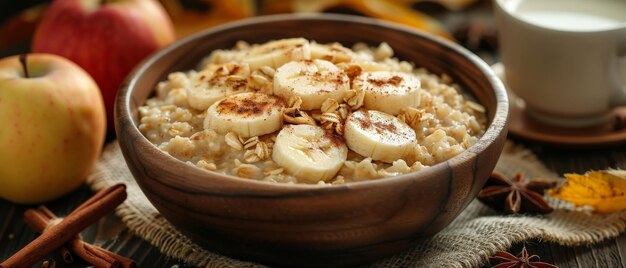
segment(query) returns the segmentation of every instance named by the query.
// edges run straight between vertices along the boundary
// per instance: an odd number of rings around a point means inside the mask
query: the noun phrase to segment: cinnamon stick
[[[83,241],[77,236],[68,242],[71,251],[80,258],[97,267],[112,267],[131,268],[136,267],[136,263],[131,259],[119,255],[102,248],[90,244]],[[57,216],[45,206],[40,206],[35,212],[36,218],[26,216],[24,221],[28,222],[37,221],[36,224],[28,224],[38,231],[42,232],[43,230],[40,226],[45,226],[50,223],[50,221],[57,219]],[[40,215],[45,217],[46,221],[42,223]],[[96,195],[96,198],[101,197]],[[78,208],[81,209],[82,206]]]
[[[50,223],[51,218],[46,215],[33,214],[29,208],[25,214],[24,220],[26,224],[30,226],[30,227],[38,232],[42,233],[45,229]],[[73,263],[73,257],[69,250],[63,245],[59,250],[62,257],[65,263]],[[48,211],[46,207],[47,212]]]
[[[45,229],[41,229],[42,225],[47,227],[53,219],[58,218],[46,207],[42,205],[37,210],[42,213],[49,221],[43,222],[33,222],[34,219],[25,216],[25,220],[26,224],[37,231],[42,234]],[[74,260],[70,250],[66,248],[68,247],[62,246],[59,250],[63,260],[66,263],[73,263]]]
[[[88,262],[97,267],[117,267],[119,263],[115,263],[115,260],[110,258],[108,259],[94,258],[86,252],[86,251],[80,244],[81,241],[76,236],[68,243],[74,253]],[[30,209],[25,212],[25,221],[27,225],[40,232],[44,232],[44,230],[53,218],[48,215],[45,211],[49,212],[48,208],[43,209],[40,207],[36,210]]]
[[[118,184],[100,192],[93,196],[77,209],[71,213],[58,224],[50,226],[38,237],[12,256],[0,264],[0,268],[25,267],[30,267],[45,256],[77,236],[81,231],[99,219],[107,213],[111,211],[125,200],[126,196],[125,186],[122,184]],[[25,213],[40,215],[32,215],[33,219],[46,220],[42,214],[34,212],[36,210],[29,210]]]

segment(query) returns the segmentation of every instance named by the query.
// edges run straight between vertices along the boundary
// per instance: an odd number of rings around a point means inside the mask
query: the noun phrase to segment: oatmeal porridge
[[[140,109],[140,131],[154,144],[173,157],[203,169],[255,180],[284,183],[335,184],[389,177],[416,171],[449,159],[473,145],[485,130],[485,108],[463,95],[460,87],[447,75],[439,76],[394,57],[393,49],[384,42],[374,48],[361,43],[348,48],[338,43],[322,44],[300,38],[293,38],[252,45],[240,40],[232,49],[214,51],[203,60],[197,70],[171,73],[166,80],[157,85],[154,95]]]

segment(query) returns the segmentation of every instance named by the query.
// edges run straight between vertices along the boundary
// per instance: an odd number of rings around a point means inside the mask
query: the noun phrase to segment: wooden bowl
[[[366,262],[405,249],[443,229],[464,209],[477,194],[494,168],[505,141],[508,110],[508,100],[503,85],[486,63],[458,45],[406,27],[361,17],[321,14],[317,15],[283,15],[253,18],[213,28],[181,40],[145,60],[128,78],[119,91],[115,110],[117,135],[127,164],[144,193],[165,218],[191,239],[207,248],[236,258],[289,266],[342,265]],[[206,171],[186,164],[161,151],[144,137],[138,129],[138,109],[152,93],[157,83],[165,79],[170,72],[193,69],[205,55],[216,49],[233,47],[237,39],[257,43],[288,37],[303,37],[321,42],[339,42],[348,46],[360,41],[375,45],[385,40],[393,49],[398,58],[410,61],[437,74],[446,73],[472,93],[487,109],[489,125],[485,133],[476,144],[449,160],[416,172],[396,177],[330,186],[277,184],[244,179]]]

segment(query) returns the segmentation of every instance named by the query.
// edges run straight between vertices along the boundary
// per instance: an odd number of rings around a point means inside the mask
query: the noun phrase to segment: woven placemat
[[[515,243],[532,239],[539,239],[569,246],[594,243],[617,236],[626,229],[626,212],[603,215],[594,215],[582,209],[574,209],[569,204],[553,199],[547,200],[556,210],[547,216],[502,216],[475,200],[446,228],[430,239],[410,249],[369,265],[373,267],[478,267],[488,262],[488,258],[498,251],[505,250]],[[179,232],[161,216],[142,193],[127,167],[117,141],[106,147],[93,172],[87,180],[92,189],[97,191],[118,183],[127,184],[128,199],[116,209],[116,213],[130,230],[161,250],[163,254],[199,267],[265,267],[258,264],[236,260],[201,248]],[[558,175],[548,170],[529,150],[508,141],[495,169],[510,176],[518,172],[524,173],[526,177],[532,178],[537,177],[559,179]]]

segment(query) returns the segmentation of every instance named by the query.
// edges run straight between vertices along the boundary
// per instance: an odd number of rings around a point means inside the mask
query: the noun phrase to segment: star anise
[[[525,213],[531,213],[546,214],[554,211],[547,203],[543,196],[545,190],[555,186],[555,183],[542,180],[534,180],[525,184],[521,173],[516,174],[514,178],[510,179],[498,172],[493,172],[485,185],[477,197],[482,203],[496,210],[502,211],[508,214]]]
[[[493,268],[558,268],[558,266],[540,261],[540,257],[537,255],[529,255],[525,246],[524,246],[520,254],[516,256],[508,252],[503,251],[496,253],[496,255],[490,258],[490,262]]]

